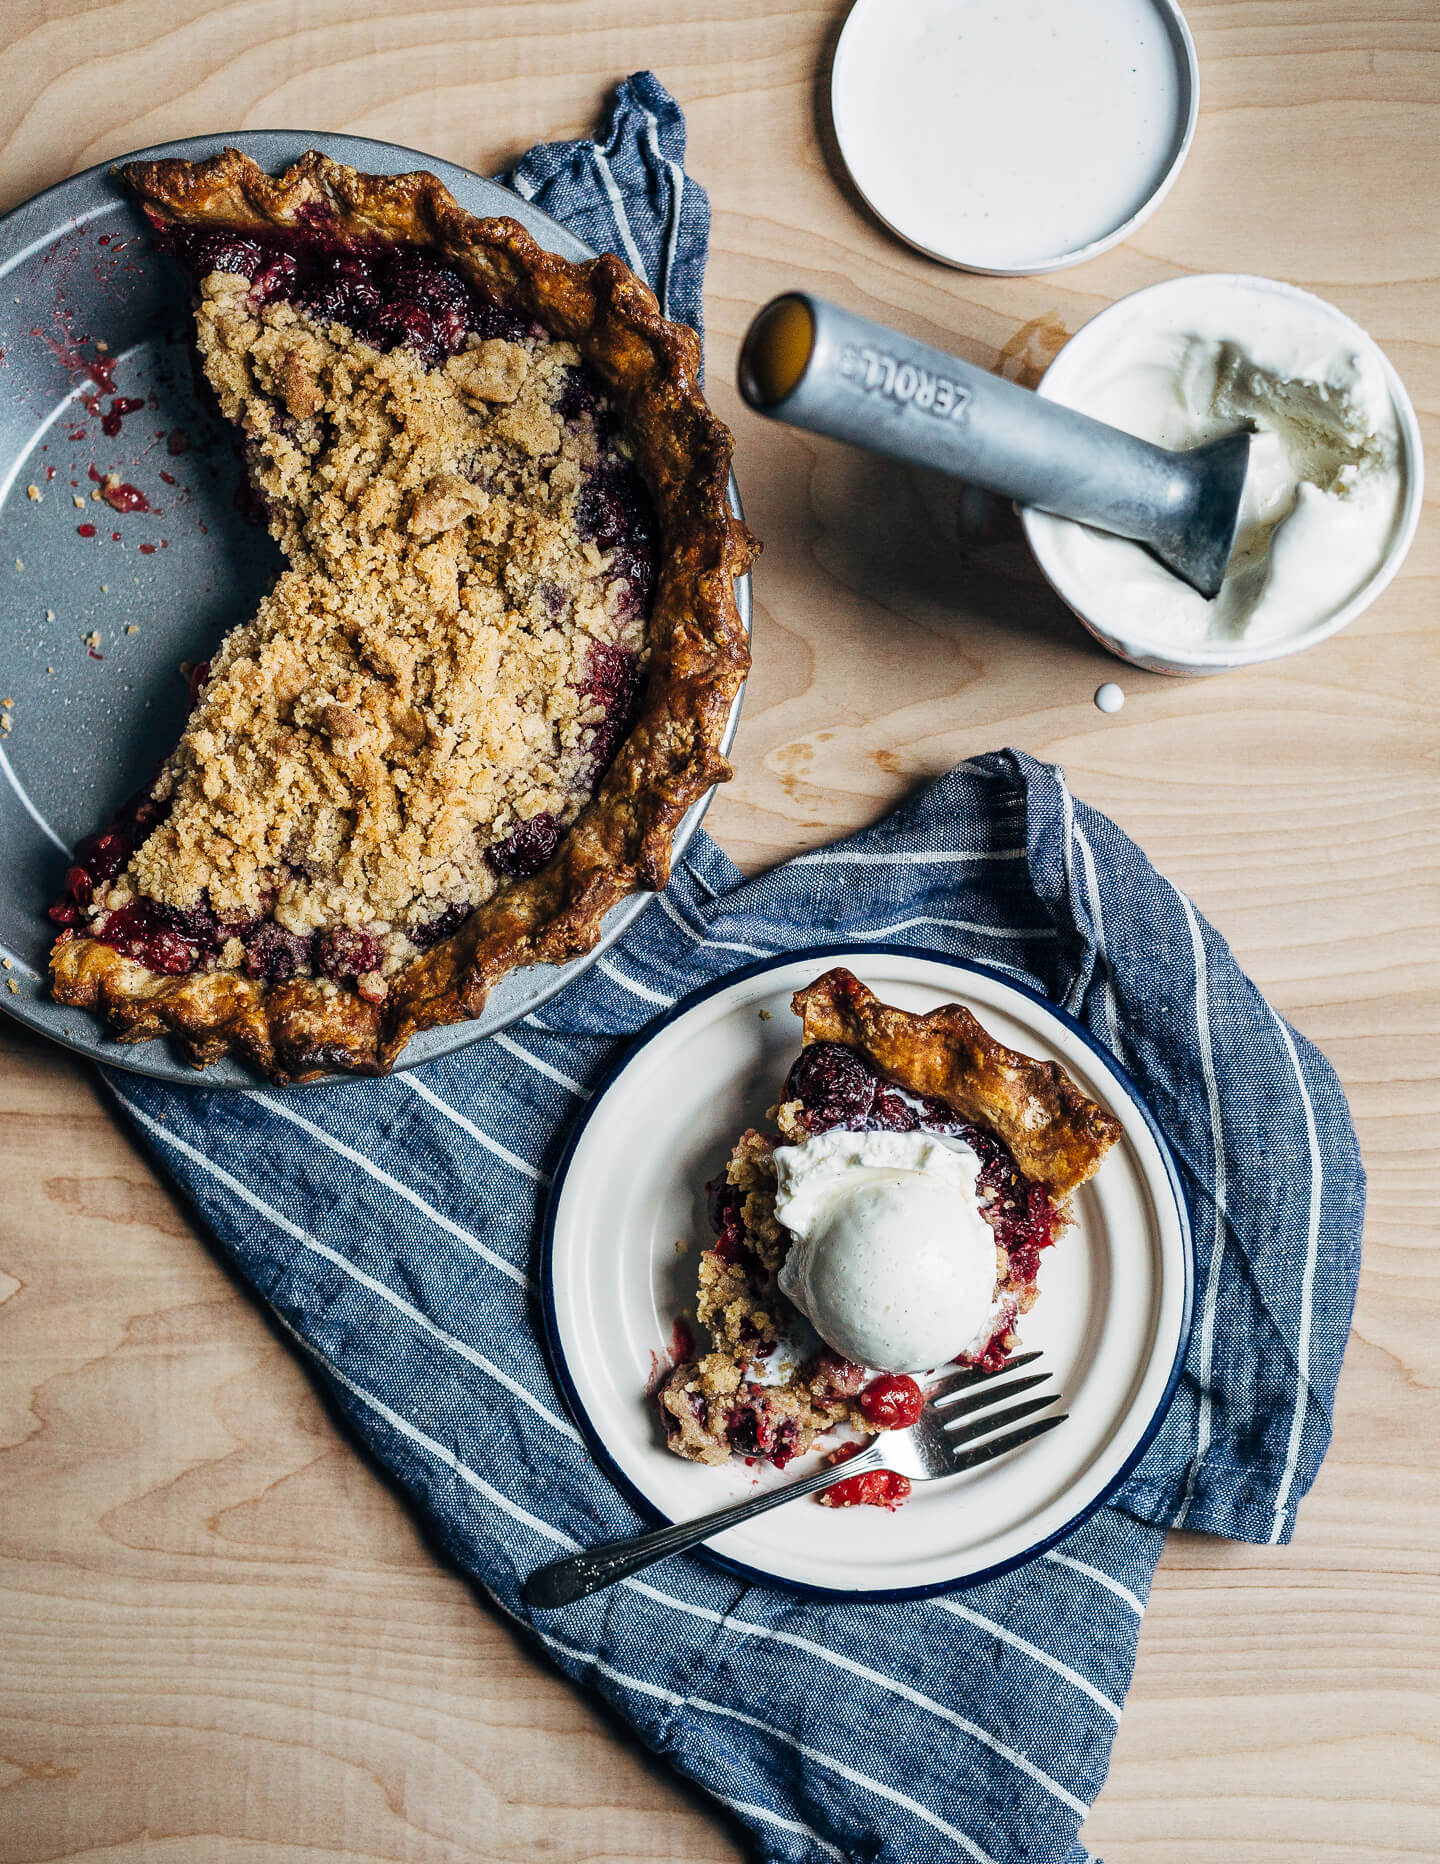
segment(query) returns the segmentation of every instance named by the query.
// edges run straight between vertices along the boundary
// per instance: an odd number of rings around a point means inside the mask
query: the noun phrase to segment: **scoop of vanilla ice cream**
[[[849,1132],[832,1129],[797,1146],[776,1147],[776,1216],[795,1239],[779,1274],[780,1287],[831,1348],[857,1364],[888,1372],[924,1371],[985,1344],[1001,1313],[996,1298],[996,1244],[976,1191],[980,1159],[968,1144],[920,1132]]]

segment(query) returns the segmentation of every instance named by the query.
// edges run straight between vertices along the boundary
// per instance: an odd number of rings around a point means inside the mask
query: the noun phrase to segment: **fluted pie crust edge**
[[[1053,1202],[1061,1204],[1097,1171],[1107,1151],[1123,1135],[1120,1122],[1087,1096],[1059,1063],[1034,1059],[1006,1047],[988,1033],[969,1009],[953,1002],[919,1015],[884,1003],[848,970],[837,966],[794,994],[791,1006],[802,1021],[804,1043],[835,1041],[861,1052],[876,1070],[913,1094],[941,1100],[968,1121],[990,1127],[1005,1142],[1023,1174],[1046,1187]]]

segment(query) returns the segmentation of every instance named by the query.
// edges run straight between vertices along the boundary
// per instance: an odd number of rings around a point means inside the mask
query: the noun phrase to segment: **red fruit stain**
[[[85,523],[77,526],[77,532],[81,537],[88,538],[92,538],[96,536],[96,525],[89,523]]]
[[[151,509],[146,495],[138,488],[128,483],[113,484],[105,483],[102,488],[102,498],[113,510],[123,513],[146,512]]]
[[[695,1347],[695,1339],[692,1329],[683,1315],[675,1320],[672,1331],[671,1356],[676,1365],[689,1362],[693,1358]]]
[[[143,408],[145,404],[143,398],[117,396],[112,401],[111,409],[103,416],[101,423],[103,432],[111,438],[120,434],[123,418],[127,415]]]
[[[140,554],[153,554],[156,548],[155,544],[143,543],[139,547]]]
[[[162,470],[158,475],[164,483],[173,486],[177,483],[175,476],[168,472]]]
[[[910,1480],[899,1473],[883,1469],[869,1471],[840,1481],[821,1493],[818,1498],[822,1505],[833,1507],[876,1506],[894,1510],[910,1496],[912,1487]],[[848,1460],[856,1454],[862,1446],[852,1443],[841,1446],[831,1458],[832,1466]]]
[[[86,356],[83,348],[89,341],[88,336],[74,336],[69,327],[70,313],[57,305],[54,319],[62,334],[59,339],[47,335],[37,324],[29,333],[44,343],[68,373],[85,375],[102,393],[115,394],[114,374],[117,358],[104,354]]]

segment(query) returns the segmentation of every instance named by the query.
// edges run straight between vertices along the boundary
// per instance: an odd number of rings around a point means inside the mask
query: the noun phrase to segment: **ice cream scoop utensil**
[[[1134,540],[1208,600],[1218,594],[1233,547],[1249,456],[1250,435],[1247,430],[1180,452],[1154,445],[809,294],[791,292],[772,301],[756,316],[741,347],[739,387],[749,405],[777,420],[949,474],[1018,502]]]
[[[1004,1375],[1039,1356],[1031,1353],[990,1372],[966,1372],[937,1386],[950,1396],[964,1385],[975,1389],[965,1408],[978,1411],[983,1392],[984,1413],[962,1426],[954,1404],[941,1409],[929,1395],[916,1422],[906,1430],[884,1432],[858,1454],[840,1464],[830,1464],[786,1486],[771,1489],[700,1518],[592,1547],[538,1569],[525,1581],[524,1598],[533,1609],[553,1609],[578,1600],[771,1509],[870,1470],[888,1469],[920,1482],[976,1468],[1048,1432],[1066,1419],[1063,1414],[1021,1423],[1061,1400],[1057,1392],[996,1411],[1019,1391],[1039,1382],[1044,1375],[1007,1383]]]

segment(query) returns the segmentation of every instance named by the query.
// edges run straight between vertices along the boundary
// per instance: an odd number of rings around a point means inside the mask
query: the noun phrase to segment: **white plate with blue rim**
[[[1060,1064],[1121,1123],[1122,1136],[1074,1200],[1076,1223],[1043,1258],[1039,1299],[1021,1327],[1025,1350],[1040,1350],[1064,1398],[1065,1424],[978,1470],[919,1486],[901,1509],[817,1510],[807,1498],[718,1536],[707,1556],[747,1577],[855,1600],[917,1596],[976,1585],[1037,1557],[1107,1502],[1137,1463],[1160,1425],[1180,1374],[1190,1333],[1195,1278],[1190,1223],[1173,1155],[1135,1084],[1085,1029],[1026,987],[997,971],[910,947],[831,946],[757,962],[686,998],[642,1032],[601,1085],[570,1137],[552,1188],[542,1235],[542,1283],[548,1345],[559,1384],[598,1461],[645,1518],[658,1523],[692,1518],[804,1472],[823,1452],[793,1462],[783,1474],[735,1462],[721,1469],[685,1462],[666,1449],[652,1390],[672,1358],[676,1316],[694,1311],[698,1256],[710,1241],[704,1191],[746,1126],[763,1126],[801,1041],[789,998],[833,964],[844,964],[886,1001],[917,1012],[960,1001],[1007,1046]]]

